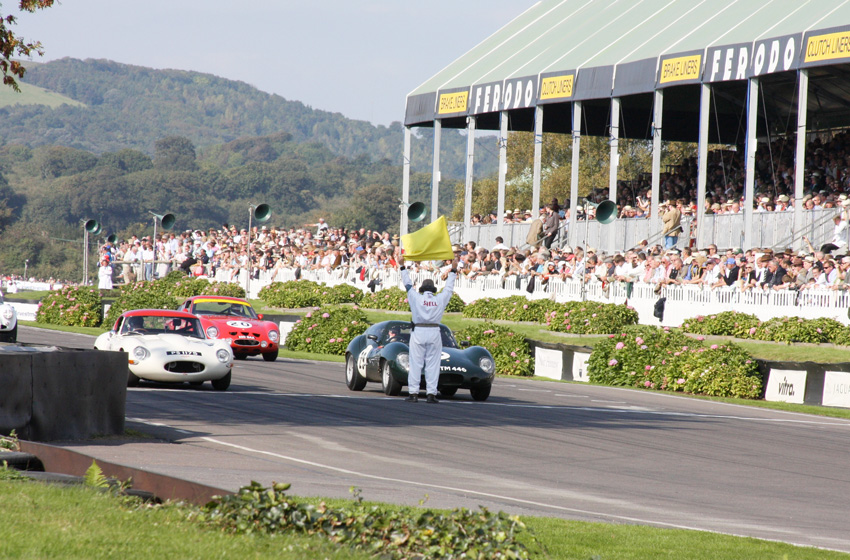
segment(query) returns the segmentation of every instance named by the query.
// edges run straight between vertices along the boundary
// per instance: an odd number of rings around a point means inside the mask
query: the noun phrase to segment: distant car
[[[10,304],[5,302],[2,292],[0,294],[0,342],[16,342],[17,338],[17,316],[15,308]]]
[[[358,336],[351,341],[346,350],[346,383],[351,391],[360,391],[370,382],[381,382],[385,395],[399,395],[402,387],[407,385],[409,366],[409,343],[412,330],[412,323],[401,321],[385,321],[371,326],[364,334]],[[484,401],[489,397],[495,373],[495,362],[489,351],[480,346],[462,347],[458,344],[451,330],[446,325],[440,325],[443,346],[438,385],[439,392],[445,397],[451,397],[460,389],[468,389],[474,401]],[[423,374],[420,387],[426,386]]]
[[[228,340],[236,359],[244,359],[249,356],[262,355],[264,360],[272,362],[277,359],[279,352],[280,333],[277,323],[262,320],[262,315],[258,315],[248,301],[234,297],[201,295],[190,297],[177,308],[200,317],[207,337]]]
[[[231,385],[231,371],[234,360],[229,344],[223,340],[207,338],[199,318],[187,312],[158,309],[126,311],[118,318],[111,331],[101,335],[96,339],[94,347],[99,350],[126,352],[129,356],[129,369],[128,386],[137,386],[142,379],[159,382],[176,383],[187,382],[198,387],[206,381],[210,381],[214,389],[224,391]]]

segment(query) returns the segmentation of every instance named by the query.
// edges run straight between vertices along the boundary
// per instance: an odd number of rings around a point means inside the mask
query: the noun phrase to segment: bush
[[[629,328],[622,333],[614,335],[596,345],[588,362],[589,381],[608,385],[625,386],[719,396],[745,398],[759,398],[762,388],[762,381],[755,361],[744,351],[733,344],[704,346],[703,342],[674,331],[650,327]]]
[[[48,324],[70,326],[95,327],[101,324],[102,318],[102,301],[100,293],[96,288],[87,286],[75,287],[69,286],[57,291],[51,292],[40,303],[36,315],[36,322]]]
[[[261,289],[258,295],[268,306],[282,308],[294,308],[317,307],[321,305],[320,290],[321,286],[318,283],[306,280],[295,280],[284,282],[275,282]]]
[[[794,342],[813,343],[824,343],[838,340],[837,344],[847,344],[848,329],[836,321],[829,319],[808,320],[796,317],[782,317],[768,320],[760,324],[752,338],[761,340],[790,343]]]
[[[685,332],[703,335],[731,336],[741,338],[751,338],[760,322],[756,315],[727,311],[708,316],[699,316],[686,320],[680,328]]]
[[[406,292],[402,289],[397,287],[392,287],[373,293],[365,293],[360,303],[362,307],[370,309],[376,309],[392,311],[400,311],[404,312],[410,310]]]
[[[177,298],[171,294],[172,284],[164,279],[152,281],[139,282],[121,287],[120,295],[111,306],[103,322],[104,327],[111,328],[119,316],[125,311],[139,309],[176,309],[178,302]]]
[[[523,296],[511,296],[499,299],[484,298],[467,305],[463,310],[464,317],[498,320],[506,320],[545,323],[546,314],[557,304],[549,300],[530,300]]]
[[[285,344],[287,350],[338,355],[344,355],[348,345],[353,338],[365,332],[369,325],[365,314],[358,307],[325,307],[308,312],[302,320],[297,321],[293,328],[287,336]]]
[[[325,287],[321,288],[320,300],[323,305],[352,303],[359,303],[363,296],[363,292],[355,286],[347,284],[340,284],[332,287]]]
[[[447,513],[424,510],[388,511],[378,506],[364,504],[358,491],[354,490],[355,500],[352,505],[333,508],[323,503],[317,506],[301,503],[284,493],[291,485],[274,483],[270,489],[254,482],[232,495],[217,496],[195,515],[208,524],[238,534],[264,533],[273,534],[290,531],[323,536],[338,544],[366,552],[377,557],[395,559],[420,558],[510,558],[519,560],[529,558],[528,549],[515,538],[526,526],[515,516],[509,516],[501,512],[494,514],[483,508],[475,512],[462,507]]]
[[[452,295],[446,307],[445,312],[461,312],[465,309],[466,305],[462,298],[456,293],[452,293]]]
[[[633,309],[624,305],[610,304],[587,301],[575,301],[556,305],[555,309],[549,312],[546,316],[547,329],[551,331],[579,334],[607,334],[621,332],[625,326],[638,324],[639,314]]]
[[[531,354],[529,346],[523,337],[512,332],[508,327],[489,323],[482,323],[472,325],[456,332],[455,336],[460,341],[466,340],[472,345],[482,346],[488,350],[493,356],[496,368],[496,374],[501,375],[526,376],[532,376],[534,372],[534,360]]]

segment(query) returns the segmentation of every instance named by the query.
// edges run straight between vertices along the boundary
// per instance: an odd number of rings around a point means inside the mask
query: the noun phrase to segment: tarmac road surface
[[[73,442],[62,445],[103,460],[142,468],[234,491],[250,481],[292,483],[291,494],[348,497],[351,486],[360,488],[365,499],[415,505],[423,501],[432,507],[484,507],[521,514],[696,529],[763,538],[850,552],[847,516],[850,487],[850,421],[716,403],[653,392],[544,381],[498,378],[487,402],[473,402],[466,390],[436,405],[384,396],[376,383],[355,394],[345,387],[343,364],[280,359],[273,364],[254,358],[236,363],[229,391],[146,384],[127,392],[127,426],[157,436],[152,440]],[[21,327],[20,341],[90,348],[94,338]]]

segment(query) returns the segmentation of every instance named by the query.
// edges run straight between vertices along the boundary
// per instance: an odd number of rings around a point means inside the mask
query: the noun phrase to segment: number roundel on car
[[[249,328],[253,325],[251,323],[243,321],[228,321],[225,323],[229,326],[236,328],[245,329],[245,328]]]
[[[441,352],[441,361],[450,359],[450,355],[446,352],[445,351]]]
[[[367,358],[370,350],[370,346],[366,346],[359,354],[357,360],[357,369],[361,375],[365,375],[367,362]]]

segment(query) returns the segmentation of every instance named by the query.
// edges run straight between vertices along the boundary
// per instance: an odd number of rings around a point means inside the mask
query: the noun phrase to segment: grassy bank
[[[260,559],[365,559],[373,557],[334,545],[322,537],[292,534],[266,535],[230,535],[190,520],[190,510],[174,504],[158,507],[125,505],[120,498],[85,487],[56,486],[25,481],[7,480],[0,473],[0,501],[4,507],[4,534],[0,542],[0,556],[7,558],[68,558],[91,559],[120,557],[124,560],[156,558],[229,558],[242,557]],[[529,529],[522,539],[533,553],[531,558],[645,560],[670,559],[708,560],[769,559],[793,558],[797,560],[848,560],[849,554],[793,546],[787,544],[694,531],[660,529],[640,526],[577,522],[553,518],[523,518]],[[381,503],[380,508],[388,511],[408,509]],[[326,500],[331,507],[345,501]],[[321,499],[311,498],[305,500],[317,504]]]

